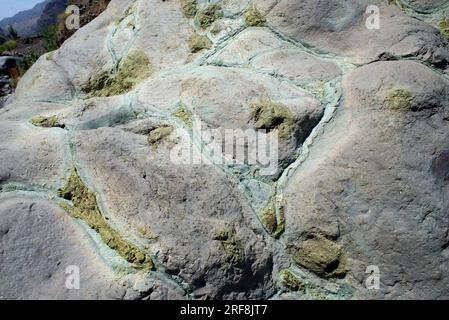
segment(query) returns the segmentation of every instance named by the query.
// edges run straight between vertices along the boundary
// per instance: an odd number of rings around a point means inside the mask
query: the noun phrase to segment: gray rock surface
[[[294,0],[216,1],[220,6],[211,6],[207,1],[197,1],[197,10],[184,6],[185,1],[113,1],[101,15],[75,33],[56,51],[42,56],[22,78],[15,93],[0,111],[0,299],[447,299],[449,290],[449,74],[449,44],[439,23],[449,10],[444,1],[380,1]],[[279,136],[277,169],[269,175],[263,175],[264,163],[217,163],[209,151],[211,137],[196,134],[198,120],[202,130],[251,132],[264,128],[266,137]],[[366,29],[367,6],[375,4],[380,8],[380,30]],[[257,146],[243,139],[221,144],[228,159],[235,155],[230,146],[254,152]],[[80,267],[80,290],[66,288],[68,265]],[[370,265],[379,268],[380,289],[369,289],[366,285]],[[187,163],[176,161],[180,151],[202,156],[204,161]]]
[[[386,4],[386,1],[377,1],[359,0],[355,1],[335,0],[306,1],[284,0],[279,1],[271,0],[260,0],[261,9],[269,8],[267,17],[268,23],[281,32],[296,41],[314,47],[318,50],[331,52],[346,57],[355,64],[362,64],[378,60],[384,56],[405,57],[414,57],[435,64],[442,64],[447,65],[449,59],[447,40],[435,29],[425,23],[416,20],[401,12],[399,8]],[[382,27],[376,32],[365,27],[365,22],[370,15],[365,12],[370,5],[377,5],[381,13],[380,22]]]
[[[118,284],[114,282],[114,273],[108,269],[101,259],[91,248],[91,241],[79,225],[72,219],[58,206],[36,196],[22,195],[24,196],[3,197],[0,207],[1,217],[1,266],[2,298],[24,299],[108,299],[120,297]],[[66,268],[76,264],[80,269],[80,290],[70,290],[66,288]]]
[[[364,283],[366,265],[379,265],[383,285],[378,293],[359,291],[356,297],[415,298],[447,298],[447,240],[448,206],[447,187],[443,177],[446,167],[440,163],[447,149],[448,133],[447,117],[449,96],[449,84],[448,80],[418,63],[403,61],[393,62],[379,62],[362,67],[348,74],[343,81],[343,107],[337,113],[335,120],[315,144],[308,158],[291,179],[286,188],[286,196],[289,200],[286,211],[287,227],[285,237],[292,241],[304,233],[322,232],[331,238],[337,238],[350,259],[349,266],[356,282]],[[391,110],[385,100],[391,87],[402,87],[414,93],[410,111]],[[422,81],[429,85],[422,86]]]

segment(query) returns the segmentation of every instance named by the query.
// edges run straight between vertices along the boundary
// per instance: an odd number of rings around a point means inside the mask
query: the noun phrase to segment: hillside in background
[[[38,4],[32,8],[28,10],[22,11],[11,17],[4,19],[0,21],[0,29],[7,30],[8,26],[11,24],[21,37],[28,37],[37,35],[39,30],[37,24],[46,6],[54,0],[47,0]]]
[[[0,21],[0,39],[7,34],[7,29],[11,24],[21,37],[29,38],[41,35],[42,30],[53,25],[58,25],[58,32],[60,35],[60,40],[63,41],[69,37],[73,32],[65,30],[63,16],[65,10],[68,5],[77,5],[80,9],[80,26],[83,26],[91,21],[101,13],[107,6],[110,0],[99,0],[95,1],[87,0],[47,0],[30,9],[18,13],[12,17],[6,18]]]
[[[46,5],[43,11],[36,24],[36,27],[39,32],[45,28],[58,22],[60,15],[64,13],[66,8],[68,4],[68,0],[50,0]]]
[[[32,8],[18,13],[12,17],[3,19],[0,23],[0,29],[7,30],[8,26],[11,24],[21,37],[32,37],[40,35],[42,29],[54,24],[58,22],[58,16],[63,13],[67,5],[67,0],[46,0]]]

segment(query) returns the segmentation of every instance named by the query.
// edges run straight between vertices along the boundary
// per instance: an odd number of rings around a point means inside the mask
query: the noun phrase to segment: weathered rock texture
[[[58,51],[42,56],[21,80],[14,96],[0,112],[0,298],[208,299],[363,299],[449,298],[449,44],[445,34],[449,7],[446,1],[284,0],[227,1],[179,0],[112,0],[107,9],[66,41]],[[208,144],[192,132],[198,118],[208,129],[268,130],[279,134],[279,169],[270,176],[262,176],[260,165],[199,164],[187,165],[173,163],[171,156],[175,148]],[[79,291],[66,288],[67,266],[78,265],[81,275]],[[380,30],[366,29],[367,7],[376,4],[380,10]],[[366,288],[367,266],[379,267],[380,289]]]

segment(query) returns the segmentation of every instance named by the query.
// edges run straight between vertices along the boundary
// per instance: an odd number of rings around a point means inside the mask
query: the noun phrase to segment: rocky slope
[[[449,298],[449,74],[449,44],[443,29],[449,8],[447,1],[283,0],[230,0],[209,2],[201,0],[112,0],[106,11],[67,40],[59,50],[41,57],[22,79],[12,100],[0,112],[0,296],[4,298],[219,299],[350,299]],[[179,147],[202,146],[208,143],[192,133],[196,117],[211,129],[268,129],[279,134],[279,171],[264,177],[261,165],[175,164],[170,154]],[[79,291],[65,288],[67,266],[79,266],[81,278]],[[380,30],[366,29],[367,6],[375,4],[380,8]],[[379,290],[365,287],[368,266],[379,267]]]

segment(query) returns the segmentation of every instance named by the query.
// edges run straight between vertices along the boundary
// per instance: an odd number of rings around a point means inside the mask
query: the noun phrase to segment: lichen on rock
[[[195,0],[181,0],[181,5],[183,13],[187,18],[193,18],[196,14],[198,10],[197,5],[197,1]]]
[[[268,204],[262,211],[258,213],[259,219],[265,229],[272,237],[277,238],[283,233],[285,229],[285,225],[284,210],[283,205],[277,202],[272,200]]]
[[[133,51],[120,62],[117,72],[115,73],[111,71],[103,71],[91,77],[86,85],[81,90],[91,97],[96,96],[105,97],[123,94],[132,90],[142,81],[151,76],[153,72],[150,61],[144,51],[138,50]]]
[[[173,127],[169,126],[164,126],[155,129],[151,131],[148,137],[148,141],[150,145],[155,149],[160,142],[160,141],[171,134],[173,131]]]
[[[438,29],[440,30],[441,34],[443,34],[448,40],[449,38],[449,18],[445,18],[441,20],[438,25]]]
[[[60,124],[58,118],[55,114],[54,116],[47,117],[43,116],[37,116],[32,118],[30,122],[35,126],[40,127],[46,128],[50,128],[55,127],[64,128],[64,125]]]
[[[247,26],[256,27],[260,27],[265,25],[266,21],[265,17],[259,12],[255,6],[251,6],[245,13],[244,15],[245,19],[245,22]]]
[[[172,115],[177,118],[184,123],[187,127],[191,128],[193,125],[192,113],[190,111],[186,110],[184,106],[182,104],[178,109],[174,111]]]
[[[310,234],[306,239],[297,241],[289,246],[288,248],[294,262],[300,266],[305,268],[321,277],[327,278],[336,277],[344,277],[346,273],[346,259],[343,253],[342,247],[320,234]]]
[[[137,229],[137,230],[140,234],[141,235],[148,240],[153,241],[158,239],[159,237],[153,234],[153,232],[148,228],[150,227],[144,226],[139,226]]]
[[[204,49],[210,49],[212,45],[212,43],[208,38],[207,36],[203,36],[195,35],[188,39],[188,45],[191,52],[194,53],[198,52]]]
[[[59,190],[58,195],[71,202],[72,206],[64,202],[60,202],[60,206],[74,217],[83,220],[89,227],[98,232],[105,244],[115,251],[128,262],[132,263],[135,267],[145,269],[150,269],[154,268],[152,260],[145,252],[129,242],[117,231],[110,227],[106,220],[101,213],[98,207],[96,198],[93,192],[90,191],[80,178],[76,169],[73,169],[69,178],[68,178],[65,186]]]
[[[47,53],[46,58],[47,61],[52,61],[53,59],[53,58],[55,51],[50,51],[52,52]]]
[[[225,229],[220,229],[215,232],[213,239],[220,242],[225,252],[229,263],[233,265],[236,265],[243,261],[244,255],[244,249],[241,242],[237,237],[234,230],[227,228],[223,228]]]
[[[286,139],[290,137],[294,133],[295,123],[294,116],[287,106],[283,105],[283,104],[270,101],[262,101],[258,103],[253,103],[251,106],[251,118],[255,123],[255,128],[270,131],[277,129],[279,132],[279,137]]]
[[[290,271],[287,269],[285,269],[281,271],[279,275],[281,284],[292,291],[305,291],[305,284],[297,277]]]
[[[390,89],[387,93],[386,102],[388,107],[393,110],[402,111],[406,111],[412,109],[413,95],[409,90],[402,88],[393,88],[395,89]]]
[[[223,17],[223,13],[221,11],[221,5],[217,4],[211,4],[202,10],[197,13],[197,22],[202,29],[206,29],[211,26],[213,22],[222,18]]]

